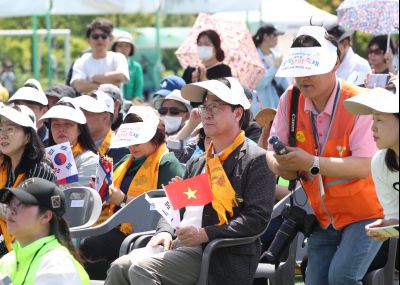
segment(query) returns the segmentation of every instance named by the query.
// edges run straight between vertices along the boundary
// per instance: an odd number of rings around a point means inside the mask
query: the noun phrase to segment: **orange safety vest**
[[[345,179],[328,177],[322,176],[325,195],[320,194],[320,182],[318,176],[308,175],[307,181],[303,181],[308,200],[321,226],[326,229],[331,223],[336,229],[340,229],[350,224],[359,221],[368,219],[381,218],[384,216],[382,207],[378,199],[372,178],[372,176],[362,179]],[[337,98],[335,108],[332,113],[332,121],[330,130],[328,132],[325,146],[321,146],[319,157],[347,157],[351,156],[349,141],[349,137],[358,118],[358,116],[347,111],[343,106],[343,101],[360,93],[361,88],[351,85],[341,80],[338,86],[340,94]],[[296,138],[297,147],[301,148],[315,156],[314,141],[314,136],[310,112],[304,112],[306,98],[300,95],[299,98],[297,119]],[[287,110],[290,110],[290,105],[292,94],[292,89],[288,97],[288,106]]]

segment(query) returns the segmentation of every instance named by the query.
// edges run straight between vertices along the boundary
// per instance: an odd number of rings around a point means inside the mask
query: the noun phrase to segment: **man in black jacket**
[[[189,162],[186,169],[185,178],[192,177],[205,172],[210,176],[213,199],[212,203],[199,207],[187,207],[181,213],[183,217],[179,228],[175,230],[163,219],[160,220],[156,233],[148,244],[149,249],[161,245],[165,248],[163,252],[135,260],[135,251],[115,261],[108,272],[108,276],[105,284],[138,284],[142,285],[159,284],[194,284],[199,277],[203,248],[211,241],[218,238],[238,238],[258,235],[265,229],[269,221],[274,201],[275,178],[267,165],[265,152],[254,143],[245,138],[243,130],[248,123],[248,111],[250,104],[244,93],[243,88],[235,78],[224,78],[219,80],[211,80],[184,86],[182,90],[183,97],[191,101],[204,103],[199,107],[205,132],[213,141],[206,154]],[[212,256],[209,273],[209,284],[224,284],[251,285],[258,264],[261,246],[258,239],[255,243],[219,249]]]

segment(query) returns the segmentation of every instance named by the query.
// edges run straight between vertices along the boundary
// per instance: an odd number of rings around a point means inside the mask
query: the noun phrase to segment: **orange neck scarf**
[[[232,218],[233,214],[233,207],[237,206],[236,197],[236,193],[231,184],[223,168],[222,164],[236,148],[243,144],[245,140],[245,135],[244,131],[241,131],[231,144],[218,155],[213,157],[212,153],[213,147],[212,142],[207,150],[206,159],[206,168],[214,199],[213,197],[212,205],[215,211],[217,212],[219,220],[219,225],[228,224],[228,220],[226,216],[226,211]]]
[[[146,159],[143,164],[139,169],[134,177],[131,182],[128,190],[127,195],[131,197],[136,197],[148,191],[157,189],[158,184],[159,168],[160,162],[163,156],[167,154],[168,150],[166,144],[162,144],[148,157]],[[120,189],[123,180],[127,172],[131,166],[133,161],[133,157],[132,155],[114,170],[114,179],[113,183],[115,188]],[[108,207],[106,206],[103,210],[100,222],[104,221],[108,218],[113,214],[115,209],[115,205],[111,205]],[[129,235],[132,231],[132,226],[127,223],[123,223],[120,228],[121,232]]]
[[[79,142],[77,142],[72,148],[73,157],[75,158],[85,151],[85,150]]]
[[[101,155],[105,155],[105,154],[108,150],[111,143],[112,133],[113,135],[111,128],[110,128],[101,144],[98,149],[98,151]]]
[[[13,238],[8,231],[6,226],[6,222],[2,219],[0,217],[0,234],[2,234],[5,241],[5,244],[9,252],[10,251],[12,250],[11,245],[13,241]],[[4,167],[0,169],[0,188],[2,188],[6,186],[8,175],[8,166],[4,164]],[[25,179],[25,175],[24,173],[20,173],[16,179],[12,187],[14,188],[21,184]]]

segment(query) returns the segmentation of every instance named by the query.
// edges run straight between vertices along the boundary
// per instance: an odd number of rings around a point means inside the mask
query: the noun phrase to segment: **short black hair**
[[[389,36],[383,35],[379,35],[381,36],[376,36],[372,38],[368,45],[368,50],[371,46],[376,45],[378,46],[380,50],[384,51],[386,54],[387,46],[387,37]],[[393,54],[395,54],[395,47],[393,42],[391,38],[390,41],[390,48]]]
[[[92,23],[87,26],[86,31],[86,38],[89,38],[91,34],[95,29],[99,29],[103,31],[105,33],[109,35],[111,35],[113,31],[113,25],[111,21],[107,19],[103,18],[96,18],[96,19],[92,21]]]
[[[295,39],[291,47],[291,48],[310,47],[321,47],[321,44],[314,38],[308,35],[301,35]],[[339,59],[341,55],[340,49],[338,47],[338,43],[335,37],[327,33],[326,32],[325,39],[327,40],[333,44],[336,47],[337,51],[337,55]]]

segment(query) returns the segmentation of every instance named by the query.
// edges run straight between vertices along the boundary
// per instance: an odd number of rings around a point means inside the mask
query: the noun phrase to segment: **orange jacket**
[[[310,204],[314,211],[321,226],[325,228],[332,224],[336,229],[340,229],[354,222],[363,220],[383,217],[383,210],[378,200],[372,178],[372,175],[365,179],[342,179],[322,176],[325,195],[320,194],[320,184],[318,176],[308,175],[308,180],[303,183]],[[351,156],[349,138],[358,117],[343,108],[343,101],[360,93],[361,89],[341,81],[340,84],[341,91],[332,114],[333,118],[331,130],[327,135],[327,141],[324,149],[320,150],[319,157],[347,157]],[[305,102],[305,97],[300,94],[299,101],[297,118],[296,140],[297,146],[303,149],[309,153],[315,156],[314,141],[314,137],[311,120],[309,112],[304,112]],[[289,92],[288,102],[291,102],[291,97],[292,91]]]

